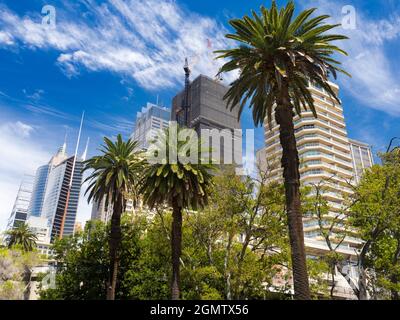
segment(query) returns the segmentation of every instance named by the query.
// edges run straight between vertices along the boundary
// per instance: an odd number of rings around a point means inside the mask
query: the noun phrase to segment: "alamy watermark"
[[[51,289],[55,289],[56,287],[56,272],[55,268],[51,267],[49,273],[43,278],[41,282],[41,286],[43,290]]]
[[[56,10],[54,6],[50,5],[47,5],[43,6],[41,11],[42,15],[45,15],[42,17],[42,21],[41,23],[43,27],[54,29],[56,26]]]
[[[347,5],[342,7],[342,19],[341,24],[343,28],[343,29],[350,30],[355,30],[357,27],[357,19],[356,10],[354,6],[350,5]]]

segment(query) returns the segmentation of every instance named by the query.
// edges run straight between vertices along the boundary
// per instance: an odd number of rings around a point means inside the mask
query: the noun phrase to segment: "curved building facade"
[[[42,166],[37,169],[35,177],[31,201],[29,207],[28,211],[30,216],[40,217],[42,211],[46,189],[48,177],[50,169],[50,165],[48,164]]]

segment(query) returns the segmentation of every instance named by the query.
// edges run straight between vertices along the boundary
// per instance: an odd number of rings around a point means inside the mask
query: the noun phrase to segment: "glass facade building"
[[[33,189],[32,196],[28,211],[30,216],[38,217],[41,215],[46,189],[48,177],[51,166],[48,164],[38,168],[36,172]]]
[[[355,179],[358,184],[364,171],[365,170],[373,166],[374,164],[371,148],[368,144],[355,140],[349,139],[352,157],[355,176]]]
[[[82,160],[78,159],[75,164],[74,172],[72,173],[74,158],[74,156],[67,159],[52,169],[49,175],[47,188],[43,207],[42,216],[46,217],[51,227],[51,240],[53,241],[61,232],[63,237],[73,234],[75,225],[82,180],[82,174],[83,164]],[[71,190],[68,190],[72,179]],[[62,228],[63,220],[64,218],[64,225]]]
[[[141,112],[138,112],[136,119],[133,133],[131,137],[132,139],[137,141],[140,149],[147,149],[149,144],[147,140],[149,137],[153,138],[158,130],[162,130],[168,128],[169,123],[171,115],[170,109],[156,105],[148,102],[146,107],[142,108]]]
[[[28,215],[28,209],[32,194],[33,182],[33,176],[25,175],[20,185],[14,205],[11,213],[7,223],[7,230],[13,229],[19,225],[25,223],[27,219]]]

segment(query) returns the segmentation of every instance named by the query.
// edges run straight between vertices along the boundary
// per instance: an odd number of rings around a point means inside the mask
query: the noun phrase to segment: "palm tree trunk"
[[[109,279],[107,287],[107,300],[115,300],[115,295],[119,262],[119,249],[121,241],[121,216],[123,209],[123,199],[122,195],[119,195],[116,202],[114,204],[114,208],[112,217],[111,222],[111,229],[109,243],[110,266],[110,270]]]
[[[289,237],[291,248],[291,255],[293,270],[294,296],[296,300],[310,300],[309,282],[306,262],[306,258],[304,244],[303,223],[302,218],[300,196],[300,185],[299,162],[298,154],[294,131],[293,116],[293,111],[290,102],[287,84],[283,84],[281,98],[276,109],[276,120],[280,127],[280,140],[283,151],[281,163],[282,163],[286,198],[286,203],[288,219]]]
[[[171,293],[172,300],[180,300],[180,259],[181,255],[182,235],[182,209],[174,199],[173,202],[173,218],[171,236],[172,267]]]

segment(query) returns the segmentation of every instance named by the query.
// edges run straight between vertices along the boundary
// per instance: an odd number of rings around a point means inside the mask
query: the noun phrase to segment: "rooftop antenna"
[[[156,102],[157,100],[156,104],[158,107],[159,103],[159,95],[157,93],[157,98]]]
[[[82,128],[84,119],[85,111],[83,111],[80,124],[78,136],[76,145],[75,150],[70,179],[66,198],[66,202],[60,228],[59,239],[63,238],[64,227],[68,208],[69,204],[69,200],[72,187],[73,180],[77,157],[78,150],[80,141]]]

